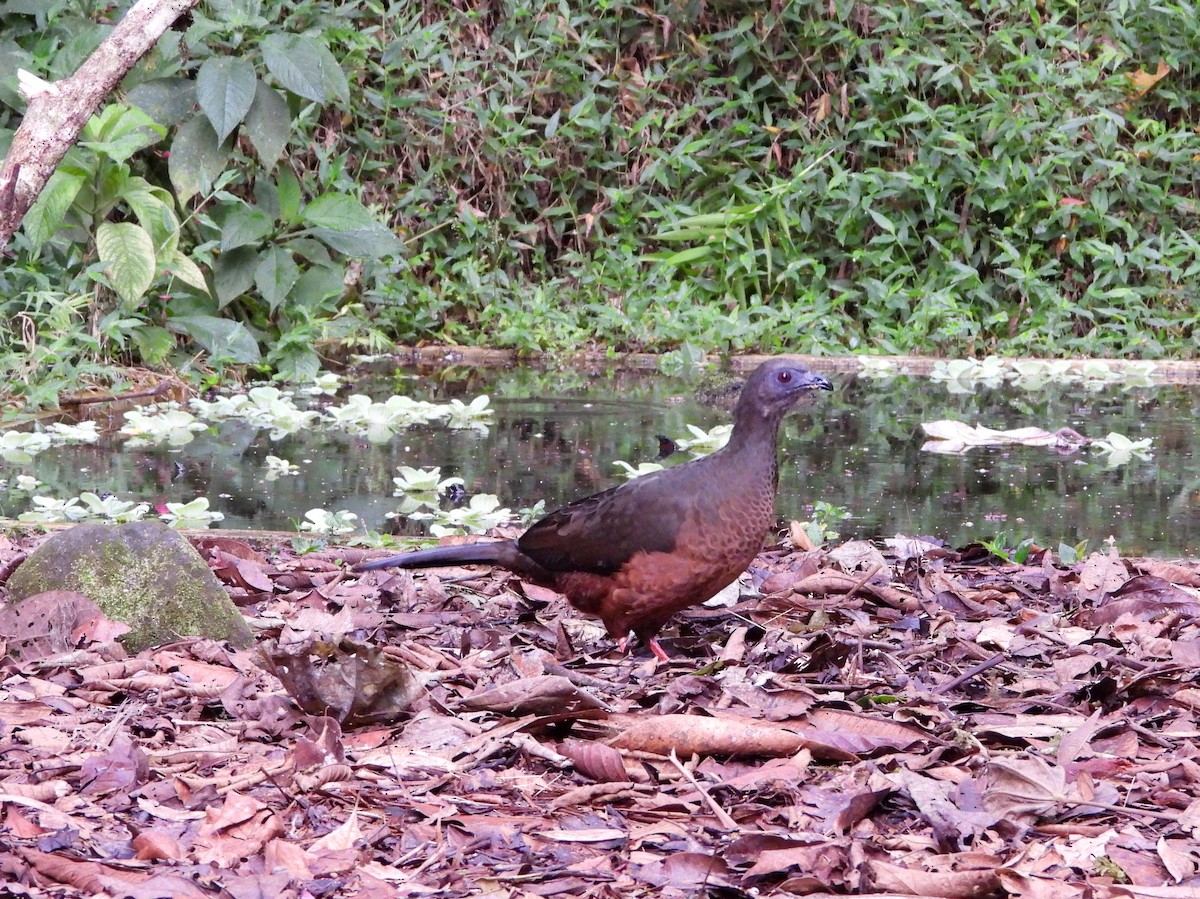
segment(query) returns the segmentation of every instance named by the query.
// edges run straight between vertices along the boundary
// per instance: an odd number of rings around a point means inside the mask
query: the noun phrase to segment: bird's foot
[[[651,638],[646,641],[646,644],[656,658],[664,662],[670,662],[671,658],[655,638]],[[628,652],[629,637],[622,637],[617,642],[618,647],[622,653]]]

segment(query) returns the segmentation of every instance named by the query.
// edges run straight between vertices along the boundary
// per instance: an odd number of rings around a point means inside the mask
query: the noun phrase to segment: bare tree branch
[[[84,125],[125,75],[153,46],[174,21],[197,4],[200,0],[138,0],[110,34],[72,76],[50,85],[33,96],[6,158],[0,166],[0,251],[6,246],[60,161],[76,140]]]

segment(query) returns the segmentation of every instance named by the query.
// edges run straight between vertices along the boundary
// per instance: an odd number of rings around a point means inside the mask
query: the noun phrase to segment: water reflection
[[[788,417],[782,431],[780,517],[807,518],[816,499],[847,508],[852,515],[840,528],[843,537],[925,533],[958,545],[1003,531],[1055,546],[1087,539],[1094,550],[1112,535],[1122,552],[1188,556],[1200,548],[1200,475],[1196,462],[1196,390],[1185,387],[1091,392],[1072,386],[1027,393],[1013,388],[982,389],[973,395],[952,394],[928,380],[901,378],[883,382],[835,377],[836,392]],[[394,391],[440,402],[490,393],[496,419],[488,434],[430,426],[412,429],[379,446],[333,431],[315,430],[274,442],[244,422],[224,421],[179,450],[114,451],[111,445],[61,447],[40,454],[30,466],[4,466],[4,478],[31,473],[46,483],[42,491],[63,498],[90,489],[157,504],[206,494],[226,517],[223,527],[291,529],[310,507],[354,510],[372,529],[387,529],[385,514],[397,506],[391,482],[398,466],[442,466],[442,475],[463,477],[468,493],[492,492],[513,509],[544,499],[547,509],[619,482],[618,459],[636,464],[658,456],[657,436],[686,437],[688,422],[706,428],[728,420],[728,412],[694,401],[695,385],[657,377],[599,371],[547,373],[524,369],[508,371],[447,371],[417,379],[393,373],[353,387],[381,398]],[[973,450],[961,457],[923,453],[920,422],[949,417],[996,428],[1069,426],[1094,439],[1115,430],[1132,438],[1152,437],[1154,458],[1109,470],[1098,451],[1060,455],[1049,449],[1016,446]],[[300,465],[299,475],[267,481],[265,456],[275,454]],[[0,511],[10,517],[28,508],[28,496],[10,491],[0,497]],[[409,525],[406,532],[423,533],[422,525]]]

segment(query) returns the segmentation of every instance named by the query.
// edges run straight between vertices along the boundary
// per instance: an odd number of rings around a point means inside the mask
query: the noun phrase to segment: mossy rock
[[[129,625],[133,629],[120,639],[131,653],[189,636],[202,636],[246,646],[251,642],[251,633],[243,618],[203,559],[185,538],[159,521],[146,521],[120,525],[82,524],[50,537],[20,565],[7,582],[11,604],[49,590],[69,590],[87,595],[110,619]]]

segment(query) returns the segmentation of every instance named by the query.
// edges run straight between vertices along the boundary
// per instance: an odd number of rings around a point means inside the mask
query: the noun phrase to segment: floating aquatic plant
[[[893,377],[899,373],[898,367],[893,360],[876,357],[863,356],[856,357],[861,367],[859,374],[863,377],[875,379],[885,379]]]
[[[636,468],[629,463],[618,459],[613,465],[625,469],[622,476],[628,479],[633,479],[659,471],[663,470],[664,466],[656,462],[644,462],[639,464]]]
[[[395,486],[393,495],[401,498],[401,503],[395,512],[389,513],[388,517],[404,516],[409,517],[422,508],[437,509],[440,494],[451,487],[464,485],[463,479],[457,477],[441,478],[440,467],[421,469],[408,466],[398,466],[399,476],[392,479]]]
[[[472,429],[484,434],[488,432],[488,423],[492,420],[493,410],[489,408],[490,398],[486,395],[481,395],[472,400],[469,404],[465,404],[460,400],[452,398],[445,408],[447,426],[456,429]]]
[[[341,386],[342,382],[342,377],[336,373],[328,372],[322,372],[313,378],[312,385],[302,388],[300,392],[311,396],[334,395]]]
[[[161,518],[171,527],[181,529],[207,528],[211,523],[225,519],[224,513],[209,510],[209,500],[205,497],[198,497],[186,503],[165,503],[166,511],[161,514]]]
[[[125,422],[118,433],[128,439],[129,445],[134,447],[161,444],[180,446],[192,441],[196,432],[206,430],[207,426],[192,414],[172,403],[132,409],[124,412]]]
[[[1107,467],[1114,468],[1136,459],[1147,461],[1153,458],[1150,448],[1152,444],[1152,438],[1146,438],[1134,441],[1125,436],[1115,432],[1110,432],[1105,438],[1092,441],[1092,447],[1107,454],[1106,463]]]
[[[266,480],[272,481],[284,476],[291,476],[299,474],[299,466],[284,459],[273,455],[267,455],[265,459],[266,471]]]
[[[97,422],[90,420],[72,424],[57,422],[49,425],[47,430],[55,444],[84,443],[93,443],[99,440],[99,435]]]
[[[732,424],[724,424],[718,425],[707,431],[688,423],[687,428],[692,433],[692,438],[685,438],[675,441],[677,447],[681,450],[685,450],[698,457],[710,454],[722,448],[728,441],[733,429]]]
[[[357,529],[358,516],[353,512],[346,510],[331,512],[318,508],[307,511],[305,516],[307,520],[300,523],[300,530],[327,536],[341,535],[351,533]]]
[[[428,512],[418,511],[410,513],[409,517],[416,520],[429,520],[433,522],[430,526],[430,533],[440,537],[465,532],[477,534],[508,523],[514,518],[510,509],[501,507],[497,496],[489,494],[477,494],[472,496],[469,505],[446,511],[438,509]]]
[[[25,512],[18,515],[18,520],[27,522],[46,523],[76,522],[82,520],[87,514],[87,510],[80,505],[79,497],[72,497],[66,500],[61,500],[51,496],[33,496],[31,502],[33,507],[31,511]]]
[[[16,464],[24,464],[32,461],[34,456],[50,447],[53,442],[49,435],[43,432],[28,432],[6,431],[0,434],[0,457],[5,461]]]

